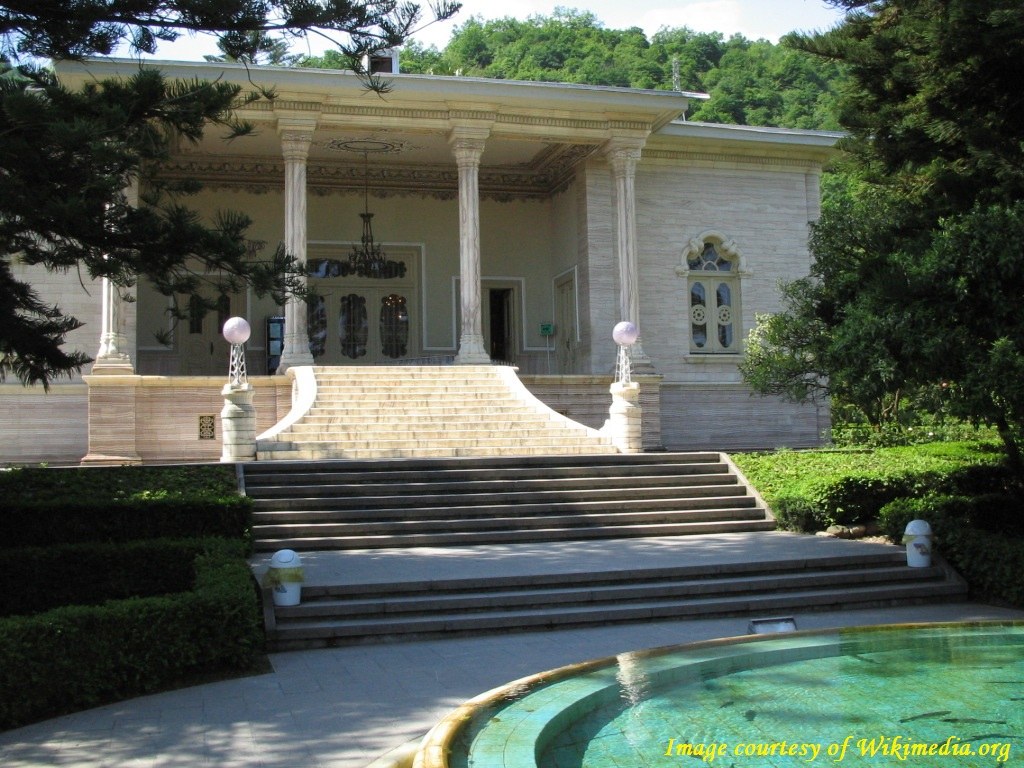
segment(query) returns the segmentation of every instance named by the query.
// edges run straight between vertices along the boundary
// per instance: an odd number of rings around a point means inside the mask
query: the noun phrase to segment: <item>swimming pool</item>
[[[624,654],[536,675],[482,695],[460,708],[431,732],[416,759],[417,768],[642,768],[649,766],[787,766],[826,765],[865,766],[916,765],[977,766],[1024,765],[1024,622],[886,626],[739,638]]]

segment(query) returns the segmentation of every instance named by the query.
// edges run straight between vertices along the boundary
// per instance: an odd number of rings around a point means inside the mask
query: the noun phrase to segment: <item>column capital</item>
[[[634,173],[637,165],[641,158],[643,148],[646,143],[644,139],[628,138],[613,138],[605,145],[604,152],[611,166],[613,172],[618,176]]]
[[[478,166],[486,145],[486,141],[489,135],[489,130],[483,129],[455,128],[449,134],[448,140],[459,166]]]
[[[278,120],[278,133],[280,138],[283,157],[289,161],[303,161],[307,159],[315,128],[315,121],[306,121]]]

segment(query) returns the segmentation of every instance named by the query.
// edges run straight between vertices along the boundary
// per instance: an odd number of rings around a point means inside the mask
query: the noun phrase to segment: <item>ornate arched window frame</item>
[[[744,282],[750,275],[741,250],[734,240],[717,230],[705,230],[688,241],[681,254],[680,263],[676,268],[676,274],[685,280],[684,304],[689,352],[695,355],[737,355],[741,352],[742,330],[742,299]],[[707,256],[709,246],[716,259],[711,261]]]

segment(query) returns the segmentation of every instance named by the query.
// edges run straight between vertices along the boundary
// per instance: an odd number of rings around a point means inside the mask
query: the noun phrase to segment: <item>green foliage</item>
[[[997,429],[1010,463],[1024,477],[1024,458],[1019,444],[1024,428],[1024,320],[1016,308],[1024,283],[1024,115],[1013,106],[1024,71],[1024,7],[1014,0],[884,0],[843,4],[859,10],[833,31],[811,36],[790,35],[786,44],[843,65],[847,74],[839,104],[839,121],[851,137],[842,143],[851,158],[812,230],[810,245],[814,260],[810,277],[784,288],[785,311],[773,318],[761,318],[743,375],[757,391],[800,399],[818,395],[824,386],[837,401],[858,407],[872,426],[898,420],[903,401],[930,397],[939,412]]]
[[[61,4],[6,2],[0,14],[0,57],[14,60],[19,56],[65,59],[75,59],[93,55],[110,55],[120,43],[129,43],[133,52],[154,54],[160,41],[174,41],[183,33],[207,32],[216,35],[219,49],[232,60],[253,62],[274,49],[275,35],[282,34],[289,38],[303,38],[312,31],[332,41],[347,56],[357,61],[364,53],[401,44],[424,20],[421,7],[417,3],[337,2],[287,2],[283,0],[139,0],[106,0],[100,3]],[[459,10],[459,4],[443,0],[429,4],[434,20],[448,19]]]
[[[0,542],[2,547],[43,546],[60,543],[97,542],[115,542],[166,537],[219,536],[229,538],[246,538],[249,529],[251,504],[249,499],[238,494],[232,467],[221,466],[185,466],[177,467],[17,468],[0,473]]]
[[[689,120],[802,128],[834,129],[838,127],[832,108],[842,79],[839,65],[764,41],[751,42],[738,34],[726,40],[721,33],[699,33],[686,28],[662,29],[649,40],[640,28],[609,30],[590,12],[558,8],[549,16],[534,16],[524,20],[507,18],[484,21],[474,16],[458,27],[443,52],[413,42],[402,51],[402,70],[408,72],[471,76],[513,80],[562,82],[650,89],[674,89],[710,93],[711,99],[703,104],[694,100]],[[344,67],[346,62],[331,54],[302,61],[301,66]]]
[[[708,92],[712,98],[699,106],[692,116],[692,120],[753,125],[775,125],[784,127],[833,130],[839,127],[833,113],[835,93],[842,79],[837,65],[816,60],[803,53],[761,40],[752,42],[735,35],[726,44],[717,65],[704,73],[700,81],[700,89]]]
[[[887,0],[866,3],[837,27],[820,35],[788,35],[785,44],[844,64],[850,76],[839,98],[840,122],[852,136],[845,145],[856,157],[868,180],[899,189],[910,206],[921,206],[939,216],[969,209],[978,203],[1004,202],[1016,198],[1024,183],[1023,116],[1017,106],[1017,95],[1024,72],[1024,9],[1017,0]]]
[[[24,383],[48,383],[56,376],[71,375],[89,360],[80,353],[68,353],[61,348],[67,333],[80,323],[42,300],[11,268],[13,261],[59,272],[77,270],[89,278],[108,278],[125,291],[145,276],[164,296],[202,294],[205,305],[214,306],[216,299],[205,295],[232,292],[246,284],[279,300],[298,286],[298,268],[281,247],[257,260],[251,257],[264,246],[245,237],[251,220],[235,212],[218,212],[206,222],[182,203],[182,197],[199,191],[195,182],[163,183],[154,174],[174,141],[198,142],[208,125],[221,126],[235,140],[251,132],[251,125],[236,120],[233,110],[259,97],[233,84],[167,81],[158,70],[142,68],[130,78],[92,83],[80,92],[67,91],[51,72],[24,67],[16,72],[0,62],[0,251],[0,380],[11,374]],[[146,205],[135,205],[125,192],[138,182]]]
[[[998,434],[993,430],[979,427],[966,422],[938,417],[924,411],[904,409],[899,418],[873,426],[862,420],[852,421],[837,421],[833,410],[833,421],[830,431],[830,443],[837,448],[873,448],[920,445],[935,442],[988,442],[998,440]]]
[[[1024,566],[1024,498],[1017,477],[1008,469],[990,445],[973,443],[935,443],[910,447],[853,451],[782,451],[770,454],[736,454],[731,457],[766,500],[782,525],[797,530],[822,529],[833,523],[848,524],[877,518],[883,533],[893,542],[901,542],[908,521],[922,518],[931,524],[938,552],[966,579],[975,595],[1024,607],[1024,582],[1019,578]]]
[[[0,616],[37,613],[66,605],[97,605],[109,600],[155,596],[187,591],[192,588],[196,576],[194,563],[198,555],[213,553],[244,559],[245,542],[220,539],[160,539],[109,544],[77,544],[7,550],[5,557],[11,564],[6,580],[10,587],[0,592]]]
[[[969,467],[998,465],[1002,457],[985,444],[937,444],[859,451],[782,451],[766,454],[737,454],[732,457],[743,473],[763,496],[782,527],[805,531],[822,530],[833,524],[849,525],[873,520],[885,504],[901,496],[920,495]]]
[[[262,644],[260,617],[253,579],[246,563],[237,553],[215,547],[195,558],[195,581],[192,590],[173,595],[116,600],[101,606],[70,606],[31,616],[0,619],[0,728],[12,728],[35,720],[165,688],[207,671],[228,669],[243,670],[251,668]]]

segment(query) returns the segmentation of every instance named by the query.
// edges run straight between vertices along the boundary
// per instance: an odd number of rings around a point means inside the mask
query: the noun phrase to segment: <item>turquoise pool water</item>
[[[630,654],[538,676],[491,695],[472,709],[448,743],[450,768],[628,768],[713,765],[730,767],[847,766],[1024,766],[1024,623],[865,628],[822,633],[799,633],[707,643]]]

